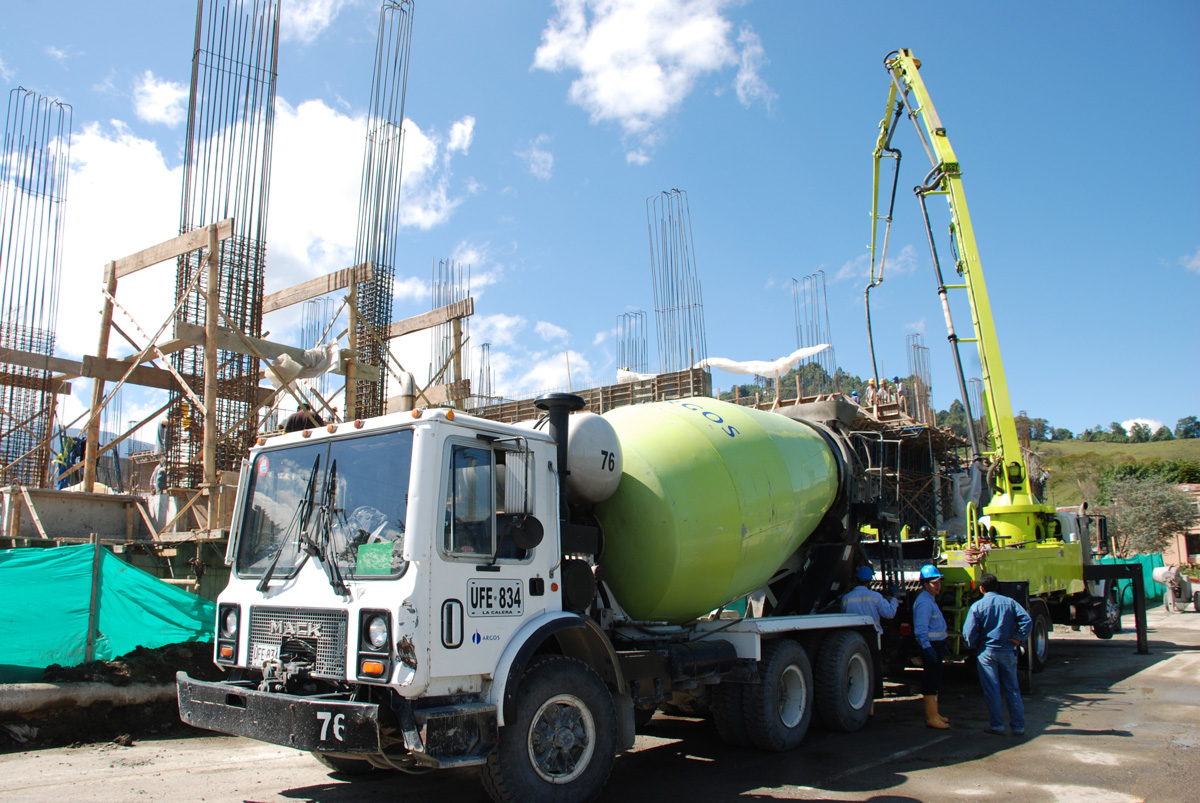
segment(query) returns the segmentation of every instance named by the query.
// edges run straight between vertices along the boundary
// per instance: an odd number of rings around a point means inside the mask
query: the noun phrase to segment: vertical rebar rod
[[[701,285],[695,264],[691,218],[686,192],[673,188],[646,199],[647,213],[658,342],[660,371],[665,373],[687,369],[707,356]]]
[[[178,318],[200,326],[208,324],[210,301],[215,301],[228,318],[250,336],[261,336],[263,284],[278,55],[280,0],[198,0],[181,201],[180,232],[190,231],[230,217],[234,219],[234,235],[213,248],[214,261],[222,265],[216,289],[201,280],[201,292],[186,298]],[[168,422],[167,483],[175,487],[197,488],[204,479],[205,440],[214,449],[217,470],[236,468],[256,434],[249,425],[227,437],[210,438],[184,391],[173,390]],[[258,369],[256,358],[220,351],[213,426],[222,435],[249,418],[257,399]],[[206,370],[203,346],[176,351],[171,363],[199,392]],[[176,300],[202,268],[199,250],[178,259]]]
[[[64,235],[72,116],[72,107],[19,86],[9,93],[3,145],[0,155],[0,315],[0,371],[7,381],[0,385],[0,406],[7,414],[6,420],[23,422],[21,426],[5,427],[6,433],[0,440],[0,465],[8,466],[0,475],[0,484],[45,485],[54,398],[49,371],[3,362],[4,349],[53,356]]]
[[[381,6],[373,72],[360,190],[355,263],[371,262],[374,268],[372,280],[358,284],[358,361],[380,368],[380,382],[357,381],[355,417],[366,418],[383,414],[386,396],[387,364],[386,330],[392,314],[392,295],[397,252],[404,139],[403,132],[405,99],[414,6],[410,0],[385,0]]]

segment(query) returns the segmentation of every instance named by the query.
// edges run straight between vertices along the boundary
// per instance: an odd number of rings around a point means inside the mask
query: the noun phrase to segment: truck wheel
[[[1122,632],[1122,618],[1123,612],[1121,606],[1120,593],[1115,583],[1110,586],[1105,603],[1105,621],[1091,628],[1096,637],[1105,640],[1111,639],[1114,635]]]
[[[1044,602],[1036,600],[1030,605],[1030,613],[1032,620],[1032,647],[1031,664],[1033,673],[1040,673],[1044,669],[1049,657],[1049,644],[1052,627],[1049,613]]]
[[[514,715],[500,731],[498,746],[491,752],[481,777],[485,788],[493,799],[502,803],[533,801],[593,801],[603,789],[613,764],[617,746],[616,710],[611,694],[597,673],[583,662],[561,656],[546,656],[533,662],[521,679]]]
[[[1193,594],[1193,607],[1196,612],[1200,612],[1200,591],[1195,591]]]
[[[874,667],[869,648],[864,638],[858,632],[844,631],[829,635],[820,647],[815,674],[815,706],[822,723],[831,730],[846,732],[856,731],[865,725],[870,714],[874,687]]]
[[[763,645],[763,657],[758,666],[761,684],[747,685],[744,690],[747,729],[751,742],[760,749],[775,752],[782,752],[797,747],[804,738],[811,720],[814,694],[811,667],[805,650],[794,640],[784,638]]]
[[[334,773],[349,777],[360,777],[373,772],[376,768],[365,759],[351,759],[327,755],[312,750],[311,755],[320,763]]]
[[[724,682],[712,687],[711,693],[713,721],[719,736],[723,741],[732,746],[745,747],[750,745],[750,738],[747,730],[744,699],[744,685],[739,683]]]

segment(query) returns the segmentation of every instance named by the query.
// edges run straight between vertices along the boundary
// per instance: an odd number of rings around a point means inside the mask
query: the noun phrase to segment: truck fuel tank
[[[617,408],[603,415],[617,433],[624,463],[616,493],[595,507],[604,533],[604,549],[599,560],[604,577],[624,610],[637,620],[680,623],[699,617],[762,586],[813,531],[838,496],[838,462],[823,436],[803,422],[709,398],[698,397]]]

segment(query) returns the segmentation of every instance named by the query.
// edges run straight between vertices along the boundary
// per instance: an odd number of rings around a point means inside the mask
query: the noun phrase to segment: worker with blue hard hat
[[[841,606],[843,612],[862,615],[870,617],[878,634],[882,636],[881,618],[893,619],[900,602],[895,596],[895,589],[893,588],[888,598],[870,588],[870,584],[874,576],[874,570],[868,565],[861,565],[855,572],[855,585],[842,597]],[[869,713],[874,714],[873,702]]]
[[[874,570],[868,565],[862,565],[855,572],[855,585],[842,597],[841,606],[844,612],[870,616],[878,633],[882,636],[881,618],[893,618],[900,602],[894,595],[887,599],[880,593],[871,589],[870,584],[874,576]]]
[[[920,571],[922,590],[913,605],[913,630],[922,654],[922,691],[924,702],[926,725],[932,728],[945,729],[950,727],[949,720],[939,714],[937,697],[943,673],[942,659],[949,653],[946,643],[948,633],[945,619],[938,605],[937,598],[941,590],[942,575],[935,565],[930,564],[922,567]]]

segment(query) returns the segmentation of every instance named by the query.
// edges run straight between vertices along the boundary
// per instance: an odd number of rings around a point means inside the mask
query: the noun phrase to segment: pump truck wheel
[[[1040,600],[1034,600],[1030,606],[1030,613],[1032,620],[1032,629],[1031,633],[1032,647],[1031,663],[1033,672],[1040,673],[1045,667],[1048,660],[1050,648],[1049,644],[1052,626],[1048,610],[1045,603]]]
[[[744,684],[723,681],[711,689],[713,721],[719,736],[724,742],[733,746],[744,747],[751,745],[747,730],[744,699]]]
[[[374,766],[366,760],[358,759],[351,759],[327,755],[312,750],[311,755],[320,763],[334,773],[349,778],[355,778],[370,774],[375,770]]]
[[[1111,582],[1105,598],[1105,621],[1092,627],[1093,634],[1098,638],[1105,640],[1111,639],[1114,635],[1122,632],[1122,610],[1120,592],[1115,582]]]
[[[815,703],[817,713],[825,727],[835,731],[850,732],[860,729],[869,717],[874,693],[874,666],[870,650],[864,638],[858,632],[842,631],[828,635],[819,649],[815,676]]]
[[[762,683],[745,686],[744,692],[747,729],[751,742],[760,749],[773,752],[782,752],[797,747],[805,736],[812,717],[814,690],[810,663],[803,647],[792,639],[782,638],[763,645],[762,659],[757,666]]]
[[[484,787],[495,801],[510,803],[529,801],[592,801],[602,792],[614,761],[617,743],[616,709],[611,695],[598,674],[584,663],[564,656],[553,655],[534,660],[521,679],[514,714],[500,732],[498,746],[490,754],[481,776]]]

